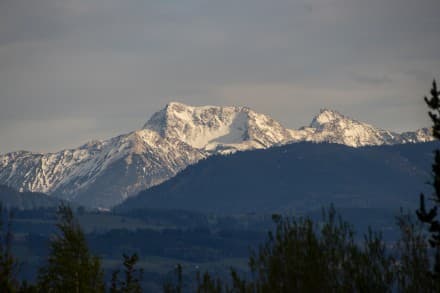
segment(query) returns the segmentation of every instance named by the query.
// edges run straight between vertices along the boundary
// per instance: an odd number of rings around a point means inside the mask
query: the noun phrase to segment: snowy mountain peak
[[[157,132],[164,138],[175,138],[180,140],[195,148],[211,152],[216,151],[226,152],[243,149],[267,147],[276,143],[280,143],[285,142],[291,139],[290,132],[274,120],[266,115],[258,113],[247,107],[243,107],[231,106],[227,107],[215,106],[202,106],[198,107],[190,106],[181,103],[171,102],[163,109],[155,113],[149,121],[144,125],[144,129],[148,129]]]
[[[315,128],[319,128],[323,126],[324,124],[333,123],[337,122],[341,120],[349,120],[354,121],[354,120],[341,114],[337,111],[324,108],[326,109],[321,109],[319,114],[313,118],[312,123],[311,121],[310,127]]]
[[[412,132],[398,133],[378,128],[372,125],[355,120],[349,117],[345,116],[334,110],[323,109],[312,121],[309,127],[302,128],[296,133],[296,137],[300,136],[300,140],[319,142],[328,142],[342,144],[349,146],[356,147],[371,145],[385,145],[409,143],[432,141],[433,139],[428,129],[422,129]]]

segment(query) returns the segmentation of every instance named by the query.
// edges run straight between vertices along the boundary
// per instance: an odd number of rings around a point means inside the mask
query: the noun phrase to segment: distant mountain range
[[[324,109],[314,118],[309,126],[296,130],[288,129],[267,115],[257,113],[247,107],[223,107],[213,106],[193,107],[173,102],[153,115],[149,121],[141,129],[106,140],[92,141],[78,148],[52,153],[44,154],[21,151],[0,155],[0,184],[9,186],[21,191],[43,192],[61,199],[69,200],[90,207],[110,208],[143,190],[159,184],[169,179],[188,166],[213,155],[232,153],[238,151],[261,149],[297,142],[327,142],[341,144],[352,147],[375,145],[389,145],[432,141],[428,128],[400,134],[380,129],[344,116],[335,111]]]
[[[432,179],[430,171],[433,158],[433,150],[440,147],[438,142],[354,148],[336,144],[302,142],[268,149],[237,153],[227,156],[214,156],[188,167],[170,180],[146,190],[131,198],[115,208],[117,212],[127,212],[139,209],[178,209],[219,214],[239,214],[248,213],[267,214],[278,212],[299,214],[311,212],[333,204],[339,209],[359,209],[384,210],[391,218],[398,213],[400,207],[415,210],[418,205],[418,197],[422,190],[426,194],[432,194],[432,186],[426,183]]]

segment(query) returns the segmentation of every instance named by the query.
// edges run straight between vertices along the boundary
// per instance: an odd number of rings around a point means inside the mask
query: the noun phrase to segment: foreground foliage
[[[121,270],[117,270],[112,273],[112,277],[110,291],[112,293],[138,293],[142,292],[142,289],[140,283],[142,279],[143,270],[136,268],[136,264],[139,259],[138,255],[136,253],[129,256],[125,254],[123,255],[124,261],[123,260],[124,274],[124,279],[120,280],[119,275]]]
[[[230,280],[221,280],[207,272],[203,274],[203,279],[197,278],[196,292],[397,292],[438,292],[439,288],[428,275],[430,266],[426,238],[419,226],[414,222],[409,215],[402,214],[397,221],[401,231],[401,240],[388,250],[380,235],[371,231],[366,234],[362,243],[356,243],[353,228],[339,217],[333,207],[324,214],[323,222],[315,223],[307,218],[291,218],[274,215],[273,219],[276,225],[275,231],[269,233],[266,242],[253,252],[249,258],[250,278],[241,277],[236,271],[232,270]]]
[[[12,253],[12,235],[11,226],[13,214],[6,212],[0,202],[0,292],[13,292],[17,291],[19,284],[16,278],[19,266],[18,261],[14,257]]]
[[[438,213],[438,208],[440,205],[440,150],[436,150],[434,162],[432,166],[433,178],[432,184],[434,188],[434,193],[432,198],[433,206],[427,211],[424,194],[420,194],[420,207],[417,213],[419,220],[428,225],[431,235],[429,242],[432,248],[435,249],[435,263],[433,268],[431,274],[435,281],[435,282],[440,283],[440,221]],[[440,139],[440,93],[437,89],[437,85],[434,79],[430,93],[431,95],[429,98],[425,97],[425,101],[430,109],[429,115],[433,123],[432,133],[436,139]]]
[[[59,207],[57,228],[59,229],[59,234],[55,235],[50,244],[50,253],[47,261],[47,265],[40,269],[38,277],[38,287],[40,291],[45,292],[104,292],[104,288],[103,273],[101,267],[99,258],[90,254],[83,231],[76,220],[70,207],[63,205]]]

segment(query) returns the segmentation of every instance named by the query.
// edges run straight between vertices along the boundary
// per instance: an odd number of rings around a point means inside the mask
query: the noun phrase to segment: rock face
[[[0,155],[0,183],[22,191],[42,192],[91,207],[109,208],[142,190],[158,184],[170,178],[189,165],[214,154],[225,154],[237,151],[266,148],[273,146],[302,141],[339,143],[354,147],[373,145],[409,143],[430,141],[432,138],[427,129],[399,134],[379,129],[367,124],[356,121],[330,110],[322,110],[320,114],[314,118],[310,126],[295,130],[285,128],[279,123],[266,115],[257,113],[246,107],[223,107],[213,106],[193,107],[173,102],[152,116],[142,129],[106,140],[90,142],[76,149],[64,150],[56,153],[40,154],[22,151]]]

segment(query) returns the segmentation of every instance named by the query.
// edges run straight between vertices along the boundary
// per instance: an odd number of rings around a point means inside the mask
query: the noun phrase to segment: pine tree
[[[125,277],[123,281],[119,281],[119,275],[120,271],[118,270],[114,271],[112,275],[111,285],[110,292],[113,293],[138,293],[142,292],[142,288],[140,284],[142,279],[143,269],[136,269],[135,266],[139,259],[138,255],[136,253],[130,256],[123,254],[124,262],[123,260],[124,272]]]
[[[13,216],[11,212],[3,214],[3,207],[0,202],[0,292],[16,292],[18,288],[18,282],[16,278],[16,274],[18,273],[18,261],[14,257],[12,253],[12,228],[11,230],[12,220]]]
[[[431,235],[429,242],[431,246],[435,251],[435,256],[434,267],[432,271],[432,276],[437,284],[440,284],[440,223],[437,210],[440,203],[440,150],[436,150],[434,162],[432,166],[433,178],[432,184],[434,188],[434,193],[432,198],[433,206],[427,211],[424,193],[420,194],[420,206],[417,212],[417,216],[421,222],[426,223],[429,227],[429,231]],[[430,98],[424,97],[425,102],[432,111],[429,111],[429,115],[433,123],[432,132],[433,136],[437,139],[440,139],[440,99],[435,80],[434,79],[432,86]]]
[[[221,280],[217,278],[217,279],[214,278],[207,272],[204,273],[202,278],[200,278],[200,273],[198,272],[196,277],[197,285],[196,292],[199,293],[222,293],[224,290]],[[226,292],[226,287],[225,290]]]
[[[174,272],[175,280],[169,279],[171,278],[166,279],[163,285],[163,292],[166,293],[182,293],[183,283],[182,268],[181,264],[177,264],[174,270]],[[197,282],[199,282],[199,275],[197,278]]]
[[[57,212],[58,218],[57,228],[59,229],[59,233],[51,240],[50,249],[47,266],[41,268],[38,277],[38,286],[41,291],[46,292],[104,292],[103,272],[102,271],[99,258],[92,255],[89,251],[84,234],[79,224],[76,220],[70,207],[61,204]]]
[[[401,215],[397,217],[397,223],[400,230],[401,236],[396,245],[398,263],[396,263],[397,283],[397,292],[435,292],[433,280],[429,274],[430,266],[430,262],[428,250],[429,245],[427,240],[427,236],[423,228],[422,223],[414,221],[414,217],[409,213],[405,214],[401,212]]]

